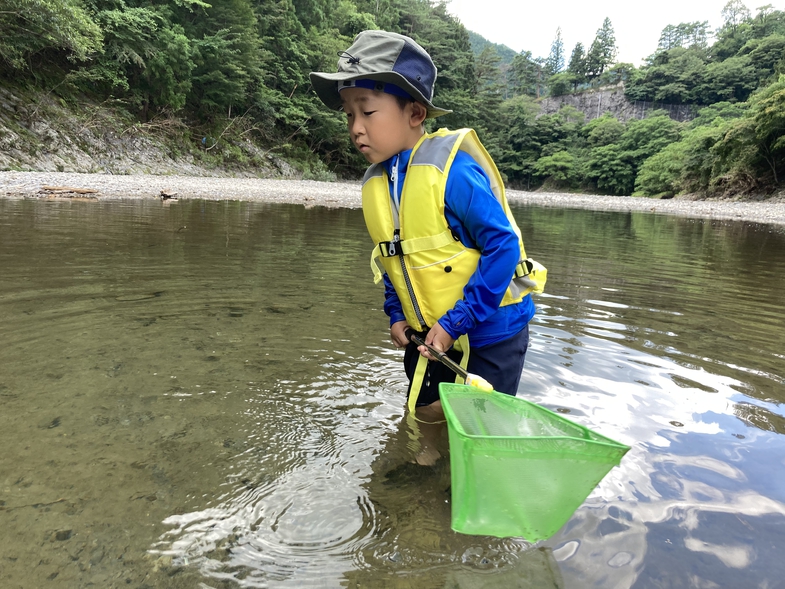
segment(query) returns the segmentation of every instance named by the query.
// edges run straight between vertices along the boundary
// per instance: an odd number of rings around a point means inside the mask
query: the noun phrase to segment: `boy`
[[[377,282],[381,279],[380,263],[384,271],[385,297],[384,311],[390,318],[390,336],[396,347],[405,347],[404,364],[409,381],[409,410],[429,422],[443,418],[438,392],[439,382],[455,382],[457,376],[430,355],[425,346],[419,348],[408,339],[412,330],[422,335],[426,342],[457,360],[469,371],[486,379],[500,392],[516,395],[529,339],[528,323],[536,310],[529,294],[535,287],[533,276],[544,282],[544,267],[532,273],[532,263],[526,259],[519,231],[506,203],[502,180],[492,160],[471,130],[424,132],[424,120],[453,112],[432,105],[436,68],[427,52],[409,37],[383,31],[363,31],[339,57],[337,74],[311,72],[310,78],[318,97],[330,108],[344,110],[352,142],[371,164],[362,183],[363,211],[367,227],[375,244],[371,263]]]

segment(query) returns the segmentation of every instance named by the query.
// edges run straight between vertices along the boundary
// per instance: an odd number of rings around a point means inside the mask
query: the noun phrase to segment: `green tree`
[[[586,177],[593,181],[599,191],[617,195],[628,195],[632,193],[636,174],[629,157],[616,142],[592,150],[588,163]]]
[[[669,197],[680,193],[705,192],[709,190],[714,177],[722,172],[718,168],[719,159],[713,149],[714,145],[722,138],[729,124],[729,120],[719,117],[706,125],[696,126],[689,130],[680,141],[668,145],[660,151],[644,161],[636,178],[634,195],[639,196]]]
[[[777,82],[755,93],[749,100],[749,109],[745,117],[735,120],[723,137],[713,148],[721,160],[730,170],[730,180],[741,184],[740,188],[749,188],[751,183],[756,187],[776,187],[782,184],[785,161],[785,75],[781,75]]]
[[[681,23],[677,25],[667,25],[662,32],[658,44],[658,51],[667,51],[676,47],[688,48],[691,47],[697,47],[703,49],[707,48],[708,42],[708,21],[694,21],[696,22]]]
[[[643,164],[635,180],[635,185],[633,196],[672,197],[679,192],[679,182],[684,163],[684,144],[678,142],[669,145],[659,152],[646,160]]]
[[[103,49],[90,64],[86,64],[69,76],[70,80],[86,91],[107,93],[123,99],[141,114],[142,120],[147,119],[151,108],[177,111],[183,107],[192,88],[192,72],[194,68],[194,45],[185,28],[176,21],[183,14],[191,14],[194,9],[203,10],[210,6],[199,0],[180,0],[173,2],[143,2],[139,0],[86,0],[89,4],[88,8],[103,31],[104,36]]]
[[[595,38],[591,45],[586,57],[586,68],[588,77],[593,79],[599,76],[614,62],[617,50],[616,44],[615,35],[610,19],[606,17],[603,22],[602,26],[598,30]]]
[[[681,132],[681,124],[672,120],[662,111],[653,113],[645,119],[629,121],[617,142],[607,144],[592,150],[587,165],[587,176],[595,182],[598,190],[620,195],[631,195],[634,190],[636,177],[644,161],[678,140]]]
[[[496,133],[499,129],[498,111],[502,100],[502,90],[501,73],[499,67],[500,59],[494,47],[488,44],[483,50],[475,61],[475,84],[474,93],[479,103],[475,121],[475,126],[479,127],[482,132]]]
[[[594,119],[590,121],[583,127],[582,132],[586,138],[587,144],[591,147],[599,147],[618,142],[624,131],[625,127],[620,121],[610,114],[607,113],[602,116]]]
[[[584,47],[582,43],[578,42],[573,49],[568,66],[568,71],[575,75],[577,78],[582,80],[586,75],[586,56]]]
[[[475,76],[474,90],[478,93],[488,93],[498,95],[501,87],[500,68],[499,68],[501,60],[497,52],[493,46],[487,45],[476,59],[474,68]]]
[[[401,14],[411,8],[400,0],[353,0],[357,6],[358,12],[365,12],[371,14],[378,25],[381,29],[400,32]]]
[[[204,117],[211,118],[220,113],[230,117],[238,111],[243,112],[253,104],[253,98],[263,74],[260,66],[263,60],[260,50],[260,38],[255,8],[250,0],[224,0],[204,10],[201,16],[191,22],[189,33],[193,41],[195,67],[192,74],[193,86],[189,98],[190,107]]]
[[[533,58],[531,51],[524,51],[514,57],[509,70],[510,87],[513,89],[513,95],[523,94],[523,95],[539,97],[543,76],[543,70],[542,65]]]
[[[785,73],[785,53],[785,35],[778,33],[774,33],[762,38],[750,39],[739,51],[739,56],[748,56],[750,65],[755,71],[757,85],[764,85],[769,82],[776,80],[775,72]]]
[[[535,162],[539,159],[543,141],[537,132],[535,125],[540,107],[530,96],[519,95],[503,102],[500,109],[500,119],[503,129],[499,137],[499,143],[502,147],[502,153],[497,160],[500,171],[506,176],[511,185],[526,188],[530,188],[533,175]]]
[[[163,15],[153,7],[129,7],[123,2],[103,2],[95,0],[92,4],[96,22],[104,33],[104,47],[92,70],[96,75],[95,81],[106,86],[112,91],[118,90],[133,94],[144,70],[147,66],[147,60],[156,53],[155,39],[159,30],[164,24]]]
[[[658,43],[658,51],[667,51],[673,48],[683,46],[676,26],[669,24],[662,31]]]
[[[156,39],[156,51],[147,61],[147,67],[143,70],[140,83],[140,89],[143,96],[143,115],[146,119],[148,107],[165,108],[176,112],[184,107],[192,85],[191,75],[195,65],[193,61],[193,46],[180,25],[173,24],[161,28]]]
[[[758,85],[758,76],[749,56],[743,56],[735,56],[719,62],[709,63],[705,68],[701,83],[696,86],[692,92],[691,102],[706,104],[724,101],[745,101]]]
[[[582,143],[583,139],[581,132],[585,117],[584,113],[569,105],[564,105],[555,113],[538,117],[535,122],[535,133],[541,148],[540,152],[541,156],[551,155],[558,151],[572,151]]]
[[[772,4],[768,4],[757,8],[758,12],[751,22],[751,33],[753,38],[761,39],[770,35],[775,34],[781,35],[785,34],[785,12],[778,10],[774,10]]]
[[[312,27],[319,28],[329,19],[331,10],[334,3],[327,0],[291,0],[297,17],[300,22],[306,29]]]
[[[350,0],[340,0],[335,6],[331,14],[332,22],[332,26],[337,29],[340,34],[347,37],[352,38],[360,32],[364,30],[374,29],[378,28],[375,22],[372,14],[365,12],[358,12],[356,5]]]
[[[689,103],[701,97],[696,97],[695,88],[701,84],[705,76],[706,66],[708,59],[706,51],[697,47],[684,48],[679,46],[675,48],[657,53],[650,59],[649,63],[635,74],[625,88],[625,94],[631,100],[641,100],[672,103]]]
[[[601,85],[615,85],[630,80],[634,76],[636,68],[630,63],[617,63],[605,70],[599,79]]]
[[[701,49],[706,49],[708,45],[709,29],[709,25],[708,21],[694,21],[696,22],[682,23],[678,26],[683,39],[683,46],[690,47],[697,47]]]
[[[557,188],[569,188],[575,185],[579,177],[576,158],[572,154],[567,151],[558,151],[551,155],[542,157],[538,159],[533,168],[536,175],[546,179]]]
[[[723,60],[736,55],[739,50],[752,36],[752,25],[749,11],[740,0],[730,0],[721,11],[724,23],[717,32],[717,39],[712,48],[712,57],[717,60]]]
[[[548,91],[551,96],[560,96],[565,95],[571,92],[575,85],[575,76],[566,70],[549,77],[547,81]]]
[[[0,58],[7,68],[20,69],[27,67],[32,58],[47,50],[56,50],[63,51],[68,59],[82,62],[101,50],[102,31],[79,0],[0,0]]]
[[[741,0],[729,0],[724,6],[721,12],[724,22],[724,27],[729,29],[734,30],[742,23],[749,20],[751,15],[749,10]]]
[[[658,152],[669,144],[678,140],[681,134],[682,124],[672,119],[663,111],[656,111],[644,119],[634,119],[629,121],[619,141],[619,145],[628,155],[636,170],[644,160]]]
[[[722,173],[719,167],[719,159],[714,149],[715,144],[723,137],[726,128],[732,124],[732,119],[717,117],[709,125],[693,125],[680,141],[671,145],[674,146],[673,158],[669,165],[680,164],[681,168],[678,172],[678,179],[674,187],[674,194],[687,193],[708,192],[714,179]],[[670,145],[654,156],[655,158],[664,153],[663,158],[667,158]]]
[[[746,102],[742,103],[719,102],[699,109],[694,119],[689,123],[689,127],[692,129],[702,126],[707,126],[713,124],[716,119],[728,120],[740,118],[746,113],[748,106]]]
[[[556,35],[551,45],[550,53],[546,59],[545,66],[545,73],[550,76],[551,76],[560,72],[564,69],[564,64],[565,60],[564,55],[564,48],[561,31],[561,27],[557,27]]]

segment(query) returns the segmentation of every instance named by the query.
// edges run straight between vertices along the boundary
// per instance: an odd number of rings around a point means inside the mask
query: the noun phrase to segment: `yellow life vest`
[[[398,295],[408,324],[421,331],[431,327],[463,297],[463,290],[477,267],[480,256],[479,250],[465,247],[453,234],[444,215],[445,188],[451,165],[459,149],[467,152],[484,170],[490,179],[491,189],[503,208],[518,237],[520,248],[520,261],[501,302],[502,306],[516,303],[531,292],[542,292],[546,278],[546,269],[526,256],[520,231],[512,215],[506,198],[502,179],[492,159],[471,128],[452,131],[441,129],[434,133],[424,135],[412,150],[398,208],[394,207],[390,195],[387,172],[382,164],[375,164],[368,168],[363,181],[362,206],[367,227],[375,246],[370,257],[375,283],[382,279],[382,270],[387,273]]]

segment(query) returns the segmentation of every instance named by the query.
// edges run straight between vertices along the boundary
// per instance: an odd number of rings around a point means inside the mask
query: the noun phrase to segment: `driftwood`
[[[73,187],[63,186],[42,186],[42,191],[55,192],[67,192],[79,194],[94,194],[100,192],[95,189]]]

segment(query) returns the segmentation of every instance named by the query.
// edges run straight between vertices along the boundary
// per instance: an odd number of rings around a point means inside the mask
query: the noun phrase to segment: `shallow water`
[[[550,539],[533,546],[523,540],[465,536],[450,531],[449,467],[443,459],[433,469],[408,466],[413,449],[403,418],[405,382],[398,353],[388,342],[381,290],[370,282],[368,242],[360,211],[230,202],[53,202],[0,200],[0,531],[0,587],[232,587],[547,588],[780,587],[785,571],[779,552],[785,536],[785,419],[783,415],[785,236],[781,228],[654,215],[515,207],[531,255],[549,267],[548,293],[537,298],[539,312],[531,326],[532,342],[519,394],[632,447],[565,526]]]

